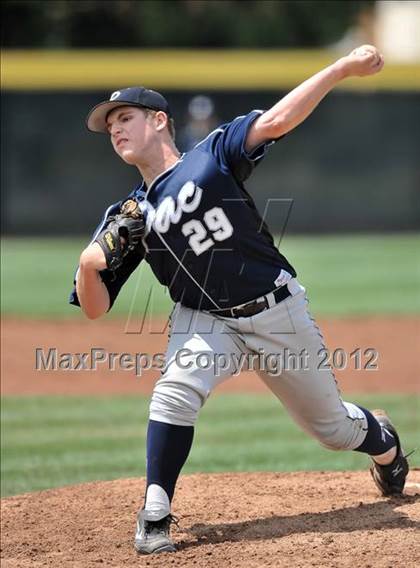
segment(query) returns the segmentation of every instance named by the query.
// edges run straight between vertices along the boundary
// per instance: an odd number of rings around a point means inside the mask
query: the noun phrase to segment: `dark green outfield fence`
[[[269,199],[286,199],[271,203],[267,220],[274,231],[280,231],[293,201],[287,232],[322,232],[415,230],[420,228],[420,92],[371,92],[339,91],[329,95],[306,122],[270,149],[267,157],[248,182],[248,187],[263,212]],[[84,118],[90,106],[109,96],[109,91],[31,91],[8,90],[2,94],[1,117],[2,211],[3,231],[7,234],[77,234],[91,232],[108,204],[126,195],[139,180],[136,170],[125,165],[115,156],[106,137],[87,133],[84,126]],[[277,91],[211,91],[220,123],[255,108],[268,108],[282,95]],[[185,123],[187,102],[198,92],[165,89],[180,132]]]

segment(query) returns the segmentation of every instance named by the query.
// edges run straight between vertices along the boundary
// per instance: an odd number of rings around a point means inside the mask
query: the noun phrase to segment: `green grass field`
[[[2,399],[2,439],[1,484],[2,496],[92,480],[144,475],[145,434],[148,402],[145,398],[121,397],[109,399],[60,397],[14,398]],[[420,234],[402,234],[384,236],[286,237],[280,247],[297,269],[299,278],[308,290],[312,312],[319,316],[338,316],[380,314],[420,314]],[[368,458],[353,452],[329,452],[298,430],[275,400],[270,396],[233,395],[213,397],[203,410],[198,424],[193,451],[183,472],[212,471],[245,471],[260,470],[283,471],[318,469],[360,469],[367,466]],[[86,241],[70,239],[4,239],[2,243],[1,300],[3,314],[20,317],[55,318],[80,317],[80,311],[67,303],[79,254]],[[151,290],[153,302],[152,314],[165,315],[173,304],[144,262],[141,267],[126,285],[109,317],[126,316],[131,309],[141,313]],[[387,408],[401,431],[407,450],[420,445],[419,418],[420,398],[413,396],[361,397],[356,400],[364,405]],[[420,466],[420,451],[412,457],[412,464]]]
[[[1,482],[2,496],[94,480],[108,480],[124,477],[144,475],[145,439],[148,399],[137,397],[95,398],[51,397],[29,398],[5,398],[2,403],[2,437]],[[330,470],[364,469],[368,466],[368,457],[354,452],[333,452],[324,449],[297,428],[276,400],[268,395],[215,395],[208,401],[199,418],[193,449],[183,472],[258,471]],[[385,406],[397,424],[407,451],[420,445],[419,396],[359,396],[351,399],[368,407]],[[413,466],[420,466],[420,450],[410,460]]]
[[[420,234],[400,234],[396,235],[284,237],[281,249],[298,271],[298,277],[307,289],[311,303],[311,311],[317,315],[398,314],[420,313]],[[2,267],[1,276],[2,298],[2,313],[45,318],[56,317],[70,317],[79,315],[79,310],[67,303],[69,293],[72,287],[73,276],[80,252],[86,244],[86,240],[62,239],[3,239],[2,244]],[[164,288],[158,284],[146,263],[142,263],[123,289],[109,317],[126,315],[132,310],[138,313],[144,310],[145,303],[151,292],[152,314],[161,315],[169,313],[172,302]]]

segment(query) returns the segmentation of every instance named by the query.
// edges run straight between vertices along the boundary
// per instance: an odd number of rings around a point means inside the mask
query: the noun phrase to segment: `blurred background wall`
[[[140,84],[163,91],[171,104],[177,127],[177,142],[184,151],[212,128],[254,108],[269,108],[285,93],[317,70],[361,43],[376,43],[385,53],[388,63],[381,74],[370,79],[348,80],[328,97],[305,123],[271,148],[263,166],[258,168],[247,185],[263,212],[269,199],[285,199],[270,207],[269,226],[279,232],[293,202],[288,232],[321,232],[415,230],[420,228],[420,45],[416,32],[420,11],[420,2],[200,1],[107,1],[18,1],[2,2],[2,86],[1,117],[2,227],[5,234],[90,234],[108,204],[125,196],[139,181],[138,172],[119,161],[105,136],[89,134],[83,124],[88,109],[118,88]]]

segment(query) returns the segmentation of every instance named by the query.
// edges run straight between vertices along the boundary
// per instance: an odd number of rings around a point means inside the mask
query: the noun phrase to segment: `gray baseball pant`
[[[287,284],[292,295],[255,316],[237,319],[221,317],[212,313],[190,309],[180,304],[176,304],[171,316],[171,329],[166,357],[166,365],[162,375],[155,385],[150,406],[150,419],[175,425],[188,426],[194,425],[199,411],[215,387],[241,370],[254,369],[265,384],[282,403],[292,417],[301,428],[327,448],[335,450],[352,450],[359,447],[365,439],[368,424],[365,415],[356,405],[342,400],[332,369],[321,364],[320,351],[325,347],[321,333],[309,312],[305,291],[295,278]]]

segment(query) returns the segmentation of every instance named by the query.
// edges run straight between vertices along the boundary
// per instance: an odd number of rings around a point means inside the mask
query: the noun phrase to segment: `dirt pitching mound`
[[[406,495],[400,498],[386,499],[379,496],[367,472],[335,472],[199,474],[181,477],[174,504],[174,512],[180,517],[179,528],[174,527],[172,534],[179,552],[140,557],[133,549],[133,540],[135,516],[144,488],[144,478],[91,483],[7,498],[2,501],[2,564],[4,568],[38,566],[60,566],[76,568],[160,566],[183,567],[306,567],[313,566],[362,567],[417,566],[416,550],[420,525],[420,469],[410,472]]]

